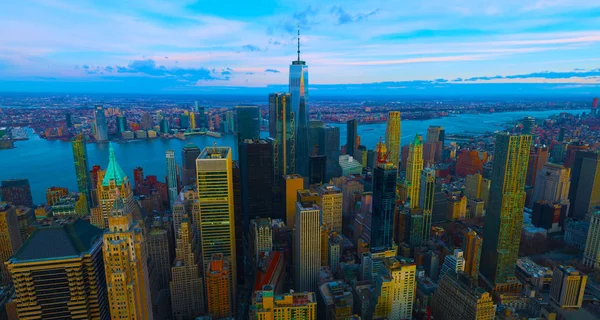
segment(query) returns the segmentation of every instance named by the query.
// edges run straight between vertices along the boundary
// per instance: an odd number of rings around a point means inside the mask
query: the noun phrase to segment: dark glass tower
[[[66,125],[67,128],[72,128],[73,126],[72,120],[72,116],[71,113],[66,113],[65,117]]]
[[[394,213],[396,190],[397,167],[388,162],[380,161],[379,165],[374,169],[373,186],[372,218],[371,235],[371,248],[392,248],[393,241]]]
[[[276,184],[282,175],[296,173],[296,151],[295,136],[296,132],[295,127],[294,113],[292,112],[290,107],[291,95],[288,93],[274,93],[269,95],[269,133],[271,138],[273,138],[272,144],[274,165],[273,168],[273,174]]]
[[[569,200],[571,201],[570,212],[570,216],[577,219],[585,219],[586,215],[590,213],[590,208],[600,204],[600,153],[596,152],[577,151],[571,172],[571,183],[569,193]]]
[[[95,109],[95,121],[94,125],[95,131],[95,139],[98,141],[107,141],[108,139],[108,130],[104,109],[102,106],[96,106]]]
[[[124,132],[127,131],[127,124],[126,119],[124,115],[118,115],[117,118],[117,129],[119,136]]]
[[[340,146],[340,131],[339,127],[329,126],[325,126],[320,129],[319,142],[319,154],[326,156],[326,181],[333,177],[341,175],[341,167],[339,166]]]
[[[88,159],[86,141],[81,133],[72,139],[72,146],[76,176],[77,178],[78,191],[83,195],[85,195],[88,207],[88,209],[92,207],[92,195],[91,190],[93,189],[90,177],[90,175]]]
[[[200,154],[200,149],[196,144],[192,143],[188,143],[183,147],[182,152],[182,181],[183,185],[196,185],[196,160]]]
[[[321,155],[309,156],[309,185],[326,183],[325,177],[326,175],[326,157]]]
[[[241,188],[242,194],[242,208],[244,219],[244,230],[249,230],[249,220],[257,217],[264,218],[285,218],[282,214],[273,217],[273,199],[272,195],[273,181],[272,171],[273,167],[272,148],[268,141],[262,140],[248,140],[240,141],[240,151],[239,155],[240,161]]]
[[[354,153],[357,148],[356,144],[357,136],[357,128],[358,122],[356,119],[352,119],[347,121],[347,134],[346,153],[349,155],[354,157]]]
[[[236,110],[236,114],[237,130],[238,140],[253,139],[260,139],[260,111],[258,107],[254,106],[238,106],[234,109]]]

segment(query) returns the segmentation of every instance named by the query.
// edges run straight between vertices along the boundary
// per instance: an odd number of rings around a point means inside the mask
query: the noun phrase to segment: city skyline
[[[18,31],[1,34],[0,73],[0,91],[176,93],[236,93],[285,91],[288,64],[296,58],[297,28],[301,29],[302,59],[311,65],[311,90],[315,95],[340,91],[356,93],[385,92],[392,94],[452,93],[478,89],[483,93],[520,92],[555,94],[584,94],[600,85],[600,59],[594,54],[600,46],[600,31],[594,27],[600,5],[582,1],[538,1],[532,4],[509,0],[501,3],[452,1],[404,4],[400,7],[387,1],[371,1],[367,3],[345,3],[334,1],[322,6],[316,1],[295,2],[264,0],[251,5],[234,1],[226,9],[220,4],[191,1],[141,1],[90,3],[85,4],[61,0],[32,0],[0,4],[0,28]],[[20,12],[20,19],[14,19],[14,12]],[[344,88],[349,83],[355,90]]]

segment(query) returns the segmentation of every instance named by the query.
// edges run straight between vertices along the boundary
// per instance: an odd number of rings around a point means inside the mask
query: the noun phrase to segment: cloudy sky
[[[312,89],[350,86],[391,90],[452,87],[473,88],[474,84],[492,87],[551,88],[553,92],[562,90],[584,93],[600,91],[600,0],[429,0],[425,1],[369,0],[322,1],[238,0],[19,0],[0,2],[0,91],[163,92],[167,93],[236,90],[246,87],[258,89],[286,85],[289,63],[296,58],[296,34],[298,25],[301,30],[302,59],[308,63]]]

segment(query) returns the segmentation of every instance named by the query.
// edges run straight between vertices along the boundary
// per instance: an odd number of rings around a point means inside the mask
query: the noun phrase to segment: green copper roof
[[[106,173],[102,182],[103,186],[109,186],[112,179],[117,186],[122,185],[126,177],[125,173],[119,165],[116,159],[115,153],[111,143],[109,143],[109,163],[106,170]]]
[[[414,145],[421,145],[421,141],[419,137],[419,135],[420,134],[416,133],[415,138],[413,142]]]

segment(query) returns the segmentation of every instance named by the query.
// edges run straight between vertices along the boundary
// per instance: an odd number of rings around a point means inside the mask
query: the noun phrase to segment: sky
[[[286,89],[290,62],[296,59],[298,26],[301,32],[301,57],[308,65],[311,94],[360,92],[402,94],[475,92],[484,93],[600,94],[600,0],[438,0],[416,1],[384,0],[314,0],[292,1],[268,0],[21,0],[17,1],[0,1],[0,92],[50,91],[54,92],[215,93],[267,92]]]

